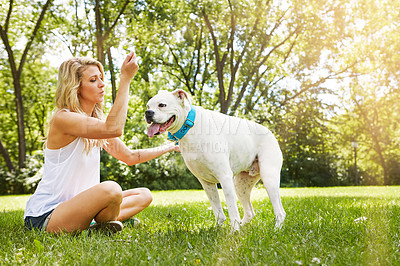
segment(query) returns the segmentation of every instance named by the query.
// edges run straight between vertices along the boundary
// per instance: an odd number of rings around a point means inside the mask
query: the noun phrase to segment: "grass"
[[[204,191],[175,191],[153,192],[154,203],[137,217],[143,222],[139,228],[125,228],[122,233],[111,236],[96,234],[90,236],[85,232],[77,236],[65,235],[57,236],[36,231],[26,231],[23,226],[23,209],[29,196],[0,196],[0,265],[29,264],[124,265],[363,265],[399,265],[400,259],[400,187],[336,187],[332,188],[294,188],[281,190],[283,204],[287,213],[287,217],[281,230],[275,230],[272,208],[264,189],[258,187],[253,191],[252,200],[257,216],[238,233],[232,233],[228,224],[221,227],[215,226],[212,212]]]

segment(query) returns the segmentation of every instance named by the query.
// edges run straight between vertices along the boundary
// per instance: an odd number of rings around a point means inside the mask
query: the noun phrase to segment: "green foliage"
[[[164,190],[201,188],[200,184],[194,176],[189,171],[186,167],[180,155],[167,155],[163,158],[155,159],[151,161],[129,167],[104,153],[107,158],[102,157],[101,175],[103,180],[112,180],[117,182],[121,185],[123,189],[127,189],[135,187],[146,187],[152,190]]]
[[[339,158],[335,158],[334,147],[332,140],[334,133],[330,128],[326,114],[323,110],[330,109],[310,93],[305,93],[303,97],[299,98],[291,104],[285,107],[286,111],[285,113],[278,114],[272,111],[273,107],[269,106],[265,106],[259,110],[253,111],[254,119],[258,122],[265,125],[271,129],[278,138],[284,158],[281,180],[281,186],[330,186],[336,184],[343,184],[338,178],[336,162]],[[268,115],[272,113],[276,115]]]
[[[99,8],[100,24],[96,25],[95,1],[69,1],[69,5],[53,2],[46,15],[27,55],[20,80],[21,84],[27,154],[30,159],[41,149],[46,130],[46,120],[53,107],[53,97],[56,81],[56,68],[49,61],[49,55],[62,54],[65,59],[65,46],[73,56],[95,56],[110,49],[111,57],[104,60],[107,79],[115,75],[118,83],[118,68],[125,52],[133,48],[139,57],[140,69],[132,84],[130,106],[123,141],[135,149],[158,146],[166,141],[165,136],[158,136],[150,140],[145,133],[147,127],[143,118],[145,104],[158,90],[182,88],[190,92],[195,104],[259,122],[269,127],[279,139],[284,156],[282,182],[283,186],[312,186],[349,185],[355,183],[354,151],[350,143],[354,140],[359,141],[358,173],[361,184],[399,184],[400,141],[399,120],[399,55],[400,39],[397,31],[400,21],[397,11],[400,7],[398,2],[389,0],[369,1],[320,0],[312,1],[210,1],[206,0],[166,1],[143,0],[129,3],[127,8],[119,15],[126,1],[101,0]],[[7,153],[0,156],[0,193],[32,191],[24,179],[34,175],[36,160],[26,162],[28,169],[7,170],[6,156],[16,166],[20,157],[14,84],[7,52],[0,48],[0,140]],[[136,186],[148,186],[153,189],[196,188],[200,185],[186,168],[179,154],[169,154],[151,162],[129,167],[102,153],[101,178],[117,180],[125,188]],[[5,29],[10,2],[13,6],[7,30],[7,36],[18,64],[44,2],[1,0],[0,16],[1,26]],[[111,96],[106,101],[106,110],[112,106]],[[111,90],[107,87],[107,95],[111,95]]]
[[[119,183],[125,189],[136,187],[147,187],[153,190],[180,189],[188,189],[201,188],[200,184],[197,180],[186,167],[180,154],[169,153],[148,162],[132,166],[128,166],[112,157],[107,152],[102,152],[101,157],[101,180],[113,180]],[[139,82],[134,82],[132,89],[132,94],[130,99],[127,119],[122,139],[130,149],[141,149],[160,146],[167,141],[165,136],[159,136],[151,139],[146,135],[147,129],[147,125],[144,119],[145,106],[147,101],[142,100],[146,96],[139,97],[133,93],[137,92],[137,88],[141,88],[140,92],[144,94],[145,90],[140,86],[144,85]]]
[[[28,162],[26,167],[21,169],[18,168],[13,171],[9,171],[4,168],[0,168],[0,195],[13,194],[20,194],[33,193],[37,186],[37,185],[41,178],[43,173],[43,169],[44,153],[41,151],[37,151],[32,155],[28,155],[27,162]]]

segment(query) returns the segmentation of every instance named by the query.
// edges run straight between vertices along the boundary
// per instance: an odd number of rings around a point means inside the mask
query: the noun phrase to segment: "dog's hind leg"
[[[226,219],[226,217],[223,211],[220,200],[217,187],[217,184],[208,182],[200,179],[198,179],[202,185],[203,189],[204,189],[209,200],[215,216],[217,224],[220,225],[224,223]]]
[[[286,214],[282,205],[280,195],[280,174],[283,160],[281,151],[278,144],[276,140],[274,140],[264,147],[262,151],[260,151],[259,156],[259,162],[260,172],[261,178],[269,196],[274,212],[276,221],[275,226],[280,228],[285,218]]]
[[[260,178],[260,176],[259,175],[253,176],[251,175],[247,172],[242,172],[237,175],[236,175],[234,180],[235,186],[236,194],[239,200],[242,205],[244,213],[244,216],[242,220],[242,225],[248,223],[255,215],[252,204],[250,199],[251,193],[252,190],[254,186]]]
[[[240,229],[241,219],[240,220],[240,215],[238,209],[236,192],[235,191],[235,187],[233,179],[233,173],[225,167],[225,171],[220,173],[219,178],[220,183],[225,197],[232,229],[233,230],[235,231]]]

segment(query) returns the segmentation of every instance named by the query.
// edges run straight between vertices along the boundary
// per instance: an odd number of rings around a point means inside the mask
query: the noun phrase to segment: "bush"
[[[113,158],[107,152],[102,152],[101,159],[101,181],[112,180],[120,184],[123,189],[127,189],[139,187],[146,187],[152,190],[194,189],[201,189],[201,186],[197,179],[191,174],[184,163],[180,154],[169,153],[150,161],[136,165],[129,166]]]
[[[5,169],[0,169],[0,194],[4,195],[7,194],[20,194],[33,193],[36,187],[42,176],[42,171],[44,154],[42,150],[38,150],[32,155],[27,156],[26,164],[25,168],[15,170],[10,172]]]

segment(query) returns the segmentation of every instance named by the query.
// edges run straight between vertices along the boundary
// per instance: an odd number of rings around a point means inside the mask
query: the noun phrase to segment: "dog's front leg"
[[[217,186],[215,183],[211,183],[200,179],[199,180],[202,185],[211,204],[216,220],[217,224],[220,225],[224,223],[226,219],[226,217],[223,211],[220,200],[218,192]]]

